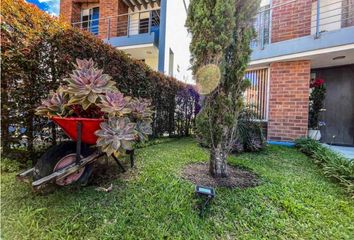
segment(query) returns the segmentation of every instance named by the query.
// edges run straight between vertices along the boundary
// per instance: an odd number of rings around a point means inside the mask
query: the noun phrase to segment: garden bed
[[[209,173],[209,163],[193,163],[195,164],[190,164],[185,167],[183,171],[183,177],[188,180],[197,185],[216,187],[238,188],[242,189],[256,186],[260,184],[260,179],[254,173],[249,170],[242,168],[228,165],[228,177],[222,178],[216,178],[212,177]]]
[[[353,239],[354,202],[339,185],[322,175],[317,166],[307,157],[295,149],[273,146],[269,146],[261,153],[250,153],[229,157],[230,165],[249,169],[261,178],[262,184],[255,187],[243,189],[216,188],[216,196],[205,218],[200,218],[195,207],[198,202],[194,193],[194,185],[181,177],[182,170],[189,164],[204,162],[208,159],[208,151],[197,146],[196,142],[190,139],[182,139],[143,148],[137,150],[136,169],[120,174],[117,179],[101,187],[107,187],[112,183],[114,188],[108,193],[95,190],[97,185],[78,189],[64,188],[46,196],[37,196],[32,193],[28,185],[15,181],[15,173],[3,173],[1,177],[2,183],[1,194],[2,239],[163,239],[261,239]]]

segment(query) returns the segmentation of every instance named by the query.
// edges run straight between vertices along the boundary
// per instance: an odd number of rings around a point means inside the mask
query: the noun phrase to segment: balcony
[[[159,42],[160,11],[159,9],[153,9],[153,10],[133,12],[105,18],[92,19],[87,21],[78,22],[71,24],[75,27],[88,31],[101,38],[106,42],[117,48],[124,48],[137,45],[145,45],[147,44],[158,48]]]
[[[273,0],[271,5],[269,0],[262,0],[262,6],[255,19],[255,28],[257,33],[257,37],[252,43],[253,52],[251,58],[251,64],[255,65],[267,59],[281,60],[286,55],[302,56],[304,52],[309,52],[338,47],[345,48],[342,46],[354,44],[354,2],[350,0]]]

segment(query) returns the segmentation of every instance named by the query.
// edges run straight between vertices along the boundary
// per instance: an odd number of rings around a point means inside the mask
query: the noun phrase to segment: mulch
[[[216,178],[212,177],[209,173],[209,163],[195,163],[186,166],[182,172],[182,177],[187,180],[188,180],[197,185],[215,187],[238,188],[243,189],[260,185],[261,182],[258,176],[254,173],[246,169],[229,165],[228,166],[228,177],[224,178]]]

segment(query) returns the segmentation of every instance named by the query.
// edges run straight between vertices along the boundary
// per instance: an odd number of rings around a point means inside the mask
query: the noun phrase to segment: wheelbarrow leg
[[[122,170],[124,172],[126,172],[126,170],[116,157],[113,155],[112,156],[113,158],[117,164]]]
[[[82,124],[79,120],[79,122],[77,122],[77,135],[76,152],[76,164],[80,164],[79,163],[81,159],[81,149],[82,143],[81,145],[82,141]]]

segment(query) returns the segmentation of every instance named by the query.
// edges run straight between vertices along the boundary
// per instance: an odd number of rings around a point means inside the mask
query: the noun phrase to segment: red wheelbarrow
[[[76,182],[83,184],[87,183],[88,179],[92,172],[92,163],[106,154],[99,151],[95,145],[96,144],[97,136],[93,133],[100,128],[100,123],[106,120],[102,119],[80,118],[69,118],[53,117],[52,119],[56,124],[62,128],[66,135],[72,139],[71,141],[64,142],[52,147],[45,152],[34,167],[23,172],[17,175],[17,178],[22,181],[31,183],[34,190],[39,191],[45,190],[48,186],[64,186]],[[126,152],[130,158],[131,167],[134,167],[134,150]],[[125,169],[118,159],[114,156],[112,156],[115,161],[121,169],[125,172]]]

